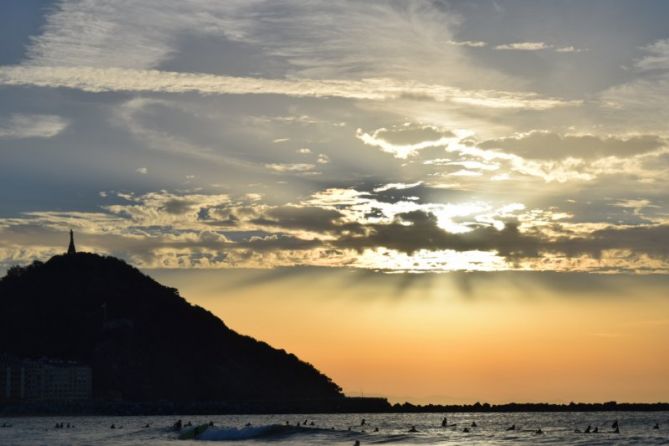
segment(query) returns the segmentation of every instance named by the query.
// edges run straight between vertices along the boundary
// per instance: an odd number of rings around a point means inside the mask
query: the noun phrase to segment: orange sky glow
[[[440,275],[410,279],[414,282],[402,290],[402,278],[391,275],[324,272],[276,278],[271,272],[189,272],[165,275],[192,302],[210,309],[232,328],[288,350],[316,366],[343,387],[347,395],[386,396],[393,402],[438,403],[510,402],[631,401],[652,402],[669,399],[669,319],[661,317],[669,311],[660,281],[654,278],[581,277],[586,283],[596,281],[610,285],[596,291],[575,289],[567,294],[542,283],[539,277],[528,275],[519,279],[501,275],[495,278]]]

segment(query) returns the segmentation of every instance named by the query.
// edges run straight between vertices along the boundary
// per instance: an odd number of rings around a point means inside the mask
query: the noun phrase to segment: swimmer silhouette
[[[447,420],[447,419],[448,418],[444,417],[441,423],[442,428],[443,427],[446,427],[448,425]]]
[[[543,432],[541,428],[539,428],[539,430],[538,428],[536,432],[535,430],[535,434],[539,435],[543,434]]]
[[[598,425],[597,428],[596,426],[592,432],[595,433],[599,433],[598,429]]]
[[[409,430],[408,432],[413,433],[418,432],[415,426],[412,426]]]
[[[591,429],[591,425],[588,425],[585,431],[583,432],[585,433],[589,433],[587,434],[591,433],[592,427]]]
[[[659,429],[659,423],[656,423],[653,427],[653,429]]]
[[[516,427],[514,423],[513,425],[507,428],[506,431],[512,431],[516,430]]]
[[[470,432],[469,428],[465,427],[463,430],[463,433],[468,433]]]
[[[477,423],[476,422],[472,422],[471,425],[471,427],[477,427]]]
[[[618,426],[617,425],[613,432],[614,433],[619,434],[620,432],[620,430]]]
[[[374,432],[379,432],[379,428],[377,427],[375,427],[373,431]]]
[[[619,427],[619,425],[618,420],[616,420],[612,423],[611,428],[614,429],[615,429]]]
[[[364,417],[361,421],[360,425],[363,426],[366,424],[366,421]]]

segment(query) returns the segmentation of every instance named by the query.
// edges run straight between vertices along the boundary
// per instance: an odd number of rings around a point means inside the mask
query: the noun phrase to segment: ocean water
[[[102,416],[88,417],[34,417],[0,418],[0,425],[11,425],[0,429],[0,446],[70,445],[139,445],[146,446],[179,445],[184,446],[220,444],[252,445],[269,444],[277,446],[288,445],[353,445],[357,439],[361,445],[513,445],[517,444],[540,445],[669,445],[669,412],[593,412],[587,413],[524,413],[502,414],[429,413],[425,414],[354,414],[191,416],[163,416],[119,417]],[[196,439],[179,439],[180,435],[170,427],[179,418],[196,426],[213,421],[215,425],[207,430]],[[599,433],[575,433],[576,429],[585,430],[588,425],[599,427]],[[74,428],[57,430],[54,426],[60,422],[74,424]],[[620,426],[620,434],[612,433],[611,423],[617,419]],[[441,420],[445,415],[453,426],[441,428]],[[517,430],[509,432],[505,429],[514,424]],[[417,433],[407,432],[414,425]],[[463,432],[464,427],[469,427],[470,433]],[[535,434],[540,427],[544,434]],[[363,417],[367,422],[361,427]],[[659,429],[652,428],[659,422]],[[470,427],[473,421],[478,427]],[[184,427],[182,434],[190,429]],[[117,428],[111,429],[113,423]]]

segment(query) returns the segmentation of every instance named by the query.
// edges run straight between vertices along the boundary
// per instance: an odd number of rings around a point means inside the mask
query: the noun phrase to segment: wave
[[[335,432],[331,430],[311,427],[307,427],[273,424],[271,425],[253,426],[241,428],[222,428],[210,427],[197,436],[197,440],[212,441],[231,441],[255,439],[279,439],[295,435],[331,434]]]

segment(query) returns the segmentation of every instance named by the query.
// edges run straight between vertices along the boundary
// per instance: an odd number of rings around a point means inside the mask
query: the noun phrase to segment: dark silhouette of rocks
[[[93,390],[95,399],[109,401],[281,401],[287,405],[292,401],[328,401],[344,399],[341,389],[329,378],[295,356],[232,330],[210,312],[183,299],[176,289],[165,287],[121,260],[88,253],[76,253],[72,237],[68,254],[55,256],[44,263],[37,261],[26,267],[12,267],[0,282],[0,353],[26,358],[47,357],[80,361],[91,365],[93,373]]]

